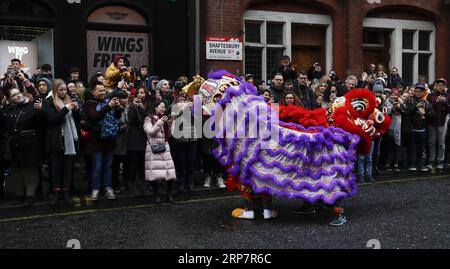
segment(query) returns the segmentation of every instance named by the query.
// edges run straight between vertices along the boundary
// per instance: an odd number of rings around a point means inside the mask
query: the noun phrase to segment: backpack
[[[100,137],[103,139],[110,139],[115,138],[118,134],[120,127],[119,119],[116,118],[114,110],[110,110],[105,116],[99,123],[100,127]],[[108,105],[109,100],[105,100],[105,101],[106,102],[98,103],[96,107],[96,111],[99,111],[104,107]]]

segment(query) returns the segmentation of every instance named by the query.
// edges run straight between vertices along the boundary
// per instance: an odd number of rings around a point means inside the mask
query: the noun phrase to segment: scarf
[[[65,150],[64,155],[69,156],[74,156],[77,154],[75,145],[75,141],[78,141],[78,136],[76,126],[73,117],[72,111],[69,111],[65,117],[62,126],[62,132],[64,139],[64,146]],[[59,109],[63,109],[65,105],[63,101],[60,98],[56,98],[57,105]]]

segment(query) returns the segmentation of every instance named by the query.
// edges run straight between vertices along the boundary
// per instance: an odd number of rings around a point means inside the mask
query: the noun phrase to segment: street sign
[[[242,61],[243,49],[243,39],[239,37],[240,38],[232,37],[207,37],[206,44],[207,55],[206,56],[207,60],[227,60]]]

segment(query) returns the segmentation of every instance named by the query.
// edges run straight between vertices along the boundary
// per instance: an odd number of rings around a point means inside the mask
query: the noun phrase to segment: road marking
[[[46,214],[29,216],[21,217],[14,218],[0,219],[0,223],[12,222],[33,220],[40,219],[48,218],[63,217],[81,215],[98,213],[118,211],[124,210],[128,210],[148,208],[157,207],[157,205],[153,204],[146,204],[144,205],[139,205],[119,207],[104,209],[92,209],[75,211],[62,213]],[[176,202],[176,205],[182,205],[195,203],[202,202],[216,201],[221,200],[231,199],[231,198],[235,199],[241,197],[240,195],[238,196],[217,197],[213,198],[197,199],[186,201]]]
[[[47,218],[62,217],[81,215],[98,213],[138,209],[157,207],[157,205],[153,204],[145,204],[143,205],[139,205],[119,207],[114,208],[100,209],[92,209],[76,211],[68,212],[64,213],[46,214],[4,219],[0,219],[0,223],[12,222],[34,220]],[[442,175],[444,176],[426,177],[422,177],[410,178],[402,180],[394,180],[378,182],[374,184],[366,183],[357,185],[360,186],[370,186],[379,185],[400,183],[417,181],[449,179],[449,175]],[[216,201],[221,200],[241,198],[241,195],[237,195],[235,196],[218,197],[210,198],[198,199],[190,200],[186,201],[176,202],[176,205],[183,205],[204,202]]]
[[[450,177],[450,175],[444,175],[440,176],[436,176],[430,177],[432,176],[424,177],[418,177],[405,179],[399,180],[390,180],[378,182],[374,184],[370,183],[359,184],[359,186],[368,186],[377,185],[390,184],[397,183],[410,182],[417,181],[436,180],[449,179]]]

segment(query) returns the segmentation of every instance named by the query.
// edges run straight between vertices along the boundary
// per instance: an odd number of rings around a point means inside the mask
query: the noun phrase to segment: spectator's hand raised
[[[34,107],[35,109],[40,111],[42,108],[42,102],[40,100],[36,100],[34,104]]]
[[[18,71],[18,73],[17,78],[18,76],[20,80],[23,81],[26,79],[26,78],[22,71]]]
[[[126,87],[124,86],[128,86],[127,85],[126,81],[122,79],[118,84],[118,88],[122,90]]]
[[[73,110],[78,106],[76,102],[71,102],[67,104],[66,107],[69,111],[72,111]]]
[[[144,109],[145,109],[145,106],[143,104],[141,99],[139,98],[135,98],[133,102],[134,105],[138,107],[140,107]]]
[[[114,98],[112,99],[111,99],[108,105],[112,108],[114,108],[120,105],[120,103],[118,99],[119,98]]]

